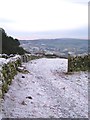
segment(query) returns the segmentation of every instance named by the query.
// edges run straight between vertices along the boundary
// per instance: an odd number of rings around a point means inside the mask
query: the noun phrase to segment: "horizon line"
[[[21,40],[28,40],[26,41],[32,40],[30,41],[39,40],[54,40],[57,39],[55,40],[62,39],[72,39],[79,40],[77,39],[82,40],[90,40],[87,38],[73,38],[69,37],[71,38],[67,37],[62,37],[64,38],[43,38],[31,39],[18,39]]]

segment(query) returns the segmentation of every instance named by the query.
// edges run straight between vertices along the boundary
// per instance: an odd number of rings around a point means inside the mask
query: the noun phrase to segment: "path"
[[[58,118],[62,117],[65,118],[71,118],[76,117],[74,118],[88,117],[88,74],[85,72],[76,73],[71,75],[68,75],[64,73],[67,71],[67,59],[51,59],[41,58],[43,59],[34,60],[28,63],[23,64],[27,67],[26,68],[31,72],[27,74],[21,74],[21,73],[17,75],[12,83],[8,92],[5,96],[3,108],[3,112],[5,117],[10,117],[19,118],[17,117],[24,118],[41,118],[39,117],[46,118],[53,118],[51,117]]]

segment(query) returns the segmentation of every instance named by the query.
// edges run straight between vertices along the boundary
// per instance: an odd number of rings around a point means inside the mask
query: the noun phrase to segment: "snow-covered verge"
[[[9,91],[5,95],[4,99],[2,103],[3,119],[4,117],[9,118],[53,118],[51,117],[57,118],[61,118],[59,117],[66,118],[88,118],[88,73],[86,72],[79,72],[72,74],[65,74],[67,73],[68,61],[67,59],[58,59],[60,58],[53,59],[41,58],[43,59],[34,60],[27,63],[24,63],[23,66],[25,66],[30,73],[26,74],[19,73],[19,74],[15,76],[14,81],[13,79],[12,84],[9,88]]]

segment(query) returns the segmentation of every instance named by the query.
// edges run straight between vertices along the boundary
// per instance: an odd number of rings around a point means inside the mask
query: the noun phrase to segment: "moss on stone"
[[[8,87],[11,83],[14,78],[14,77],[17,73],[17,69],[20,65],[21,67],[21,60],[18,58],[17,60],[8,62],[8,63],[3,65],[1,72],[2,76],[2,96],[4,96],[4,92],[5,94],[8,90]],[[0,96],[1,96],[1,95],[0,94]]]
[[[68,58],[68,72],[81,71],[90,71],[90,55],[80,56],[78,56],[74,57],[69,55]]]
[[[8,90],[8,84],[6,83],[5,82],[2,86],[2,96],[4,96],[4,95]]]

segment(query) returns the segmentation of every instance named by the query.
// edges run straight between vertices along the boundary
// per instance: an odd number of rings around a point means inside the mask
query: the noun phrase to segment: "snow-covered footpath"
[[[53,118],[51,117],[57,118],[61,118],[59,117],[66,118],[88,118],[88,73],[86,72],[80,72],[72,74],[66,74],[68,61],[67,59],[58,59],[60,58],[53,59],[41,58],[43,59],[34,60],[24,64],[30,73],[26,74],[19,73],[15,78],[12,83],[12,84],[9,89],[8,93],[5,94],[5,97],[3,101],[3,107],[2,105],[3,111],[3,117],[4,117],[13,118],[11,117],[18,118]]]

